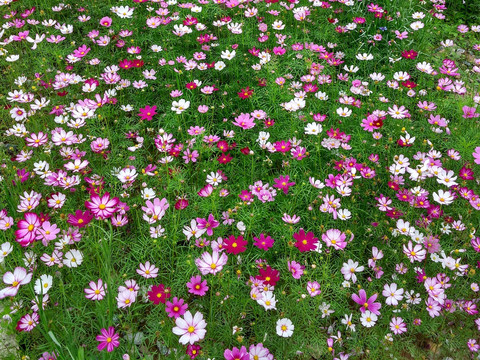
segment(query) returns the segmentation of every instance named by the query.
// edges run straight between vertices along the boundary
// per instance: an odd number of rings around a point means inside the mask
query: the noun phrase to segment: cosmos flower
[[[112,352],[114,349],[120,345],[119,338],[120,337],[115,331],[114,327],[110,327],[107,329],[103,328],[101,331],[101,335],[97,335],[95,340],[99,341],[97,348],[100,352],[101,351],[106,348],[108,352]]]
[[[202,313],[196,312],[194,316],[188,310],[183,317],[177,317],[175,321],[176,326],[172,330],[174,334],[180,336],[179,342],[184,345],[188,344],[186,343],[192,344],[203,339],[205,337],[206,331],[205,329],[207,324],[204,320]]]

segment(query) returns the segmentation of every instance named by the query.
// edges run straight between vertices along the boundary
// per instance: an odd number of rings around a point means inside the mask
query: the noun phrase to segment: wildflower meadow
[[[0,348],[0,358],[43,360],[121,359],[126,360],[184,359],[213,360],[479,359],[480,349],[480,2],[453,0],[171,0],[0,0],[0,331],[6,345]]]

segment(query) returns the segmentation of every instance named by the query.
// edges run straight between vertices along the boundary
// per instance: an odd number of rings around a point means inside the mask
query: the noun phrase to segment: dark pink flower
[[[192,276],[190,280],[186,285],[188,289],[189,293],[200,296],[204,296],[208,290],[209,288],[206,280],[202,280],[200,275]]]
[[[151,106],[147,105],[143,108],[140,108],[139,111],[140,111],[138,115],[143,120],[151,121],[153,117],[153,116],[157,114],[156,110],[157,106]]]
[[[108,330],[104,328],[101,331],[102,334],[97,336],[96,340],[100,342],[98,346],[98,350],[101,351],[106,347],[108,352],[112,352],[115,348],[119,346],[119,335],[115,333],[115,331],[114,327],[109,327]]]
[[[360,311],[363,313],[367,310],[377,315],[380,315],[379,309],[381,308],[381,304],[379,302],[375,302],[376,298],[377,298],[378,294],[375,294],[368,298],[364,289],[359,290],[359,295],[355,294],[352,294],[352,298],[357,304],[361,305]]]
[[[172,301],[173,302],[167,301],[166,303],[165,312],[166,310],[168,316],[170,317],[174,317],[175,319],[181,316],[185,313],[188,308],[188,304],[184,303],[184,299],[179,299],[175,296]]]

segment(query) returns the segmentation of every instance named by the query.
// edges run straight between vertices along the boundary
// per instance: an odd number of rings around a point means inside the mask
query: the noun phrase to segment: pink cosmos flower
[[[85,297],[88,299],[93,300],[102,300],[106,294],[106,289],[107,285],[102,283],[104,282],[100,278],[96,284],[93,280],[89,284],[89,288],[85,288],[84,291],[86,293]]]
[[[38,147],[44,145],[48,140],[48,135],[42,132],[37,133],[39,134],[32,133],[27,139],[26,137],[27,146],[34,147]]]
[[[359,310],[363,313],[367,310],[368,310],[376,315],[380,315],[379,309],[381,308],[381,304],[379,302],[375,302],[376,298],[377,298],[378,294],[375,294],[368,298],[364,289],[360,289],[358,296],[357,294],[352,294],[352,298],[357,304],[361,305],[360,309]]]
[[[314,282],[308,282],[307,285],[307,291],[310,295],[312,297],[316,296],[321,294],[320,285],[317,281],[312,281]]]
[[[87,55],[90,50],[92,50],[84,44],[78,48],[75,51],[74,49],[73,56],[74,56],[78,58],[82,58],[86,55]]]
[[[101,197],[95,194],[90,196],[90,201],[85,201],[86,208],[90,210],[96,219],[106,219],[112,216],[115,211],[116,211],[119,200],[117,197],[113,198],[110,198],[110,194],[107,192]]]
[[[478,344],[476,339],[469,339],[467,343],[467,345],[470,351],[473,352],[478,352],[480,349],[480,345]]]
[[[108,352],[112,352],[115,348],[119,346],[120,344],[118,340],[119,336],[115,331],[114,327],[113,326],[108,328],[108,330],[104,328],[104,329],[101,330],[101,335],[96,335],[96,340],[100,342],[98,346],[98,350],[101,351],[106,347]]]
[[[204,296],[208,290],[209,288],[206,280],[202,281],[200,274],[195,276],[191,277],[189,282],[186,284],[189,293],[200,296]]]
[[[293,216],[287,215],[289,214],[284,213],[282,217],[282,219],[285,223],[292,224],[297,224],[301,219],[300,217],[294,214]]]
[[[2,217],[0,215],[0,230],[1,230],[5,231],[9,229],[14,225],[14,221],[13,217],[8,216]],[[5,214],[6,216],[6,213]]]
[[[345,240],[346,238],[346,234],[337,229],[329,229],[326,233],[322,234],[322,239],[326,244],[328,247],[332,247],[337,250],[342,250],[346,247],[347,243]]]
[[[158,221],[162,219],[165,214],[165,211],[169,208],[169,204],[166,198],[159,199],[155,197],[153,203],[149,200],[146,201],[146,206],[141,208],[144,213],[142,218],[150,224],[156,223]]]
[[[180,336],[179,342],[184,345],[188,344],[186,343],[192,344],[205,338],[206,330],[205,330],[207,323],[203,320],[203,313],[197,312],[193,317],[190,311],[186,311],[183,318],[179,317],[175,320],[176,326],[172,330],[173,333]]]
[[[19,229],[15,233],[16,241],[20,243],[24,247],[30,244],[35,241],[37,228],[38,229],[41,224],[38,215],[34,213],[24,213],[24,219],[20,220],[17,225]]]
[[[100,25],[104,26],[105,27],[110,27],[112,23],[112,19],[109,17],[104,17],[100,19]]]
[[[245,113],[241,113],[240,115],[236,117],[234,122],[233,123],[232,121],[233,125],[240,127],[245,130],[253,128],[255,125],[254,118],[249,115],[251,114]]]
[[[212,185],[210,184],[208,184],[205,186],[200,190],[199,190],[197,194],[201,197],[209,197],[212,193],[214,189]]]
[[[440,315],[441,307],[439,303],[433,299],[434,298],[429,297],[426,302],[426,308],[429,314],[432,318],[434,318]]]
[[[39,322],[39,316],[37,312],[33,312],[31,315],[29,314],[24,315],[18,322],[16,328],[18,331],[23,332],[23,331],[28,332],[32,331],[38,324]]]
[[[399,304],[397,303],[403,299],[403,297],[404,289],[402,288],[398,289],[396,283],[391,283],[393,284],[385,284],[384,286],[384,290],[382,291],[382,295],[386,298],[385,303],[388,305],[395,306]]]
[[[208,110],[208,106],[206,105],[199,105],[197,110],[198,110],[199,113],[206,113]]]
[[[288,269],[292,274],[293,278],[298,279],[300,279],[304,272],[305,266],[302,265],[294,261],[287,261]]]
[[[136,301],[137,292],[132,291],[128,290],[124,290],[119,292],[118,296],[116,298],[117,302],[117,306],[119,309],[129,307]]]
[[[165,311],[166,311],[168,316],[170,317],[174,317],[175,319],[183,315],[187,309],[188,308],[188,304],[184,303],[184,299],[179,299],[175,296],[172,301],[172,302],[168,301],[166,302]]]
[[[426,111],[432,111],[436,109],[438,107],[434,104],[436,103],[424,101],[419,101],[417,104],[417,106],[421,109],[425,110]]]
[[[359,266],[359,263],[354,261],[350,259],[345,263],[343,263],[343,265],[341,269],[341,273],[343,274],[346,281],[350,281],[351,280],[354,284],[357,280],[357,276],[355,274],[356,272],[360,272],[364,270],[364,266]]]
[[[474,158],[474,162],[477,164],[480,164],[480,147],[476,147],[474,152],[472,154]]]
[[[120,293],[127,290],[130,292],[134,293],[136,295],[139,289],[139,285],[137,284],[135,280],[126,280],[125,282],[125,286],[119,286],[118,291]]]
[[[390,328],[395,335],[398,335],[406,332],[407,330],[406,324],[405,323],[401,317],[393,317],[391,320],[390,324]]]
[[[110,143],[108,139],[106,137],[105,139],[101,138],[98,138],[91,142],[90,146],[92,151],[96,153],[100,153],[107,149]]]
[[[37,234],[36,239],[38,240],[42,240],[42,242],[44,246],[48,246],[48,243],[53,240],[56,239],[57,235],[60,231],[56,224],[52,224],[48,221],[44,221],[41,226],[37,229]]]
[[[413,245],[412,241],[409,241],[407,245],[403,245],[403,251],[405,255],[409,258],[411,263],[415,261],[419,261],[419,262],[424,260],[426,256],[426,250],[419,244]]]
[[[213,253],[204,252],[201,257],[196,259],[195,262],[199,270],[203,275],[212,274],[214,275],[221,271],[228,260],[228,256],[224,253],[220,253],[217,251],[213,251]]]
[[[271,358],[274,355],[271,355],[269,349],[265,347],[262,343],[258,343],[260,344],[253,345],[253,344],[249,347],[249,351],[250,359],[266,360]]]
[[[147,279],[150,278],[157,278],[159,269],[154,266],[156,265],[150,264],[149,260],[144,264],[140,264],[138,269],[135,271],[142,276]]]
[[[220,222],[216,221],[213,214],[209,214],[208,219],[200,218],[196,218],[196,220],[198,224],[198,228],[201,229],[206,229],[208,237],[213,235],[213,229],[219,226]]]
[[[25,285],[31,282],[33,273],[27,273],[26,269],[22,267],[16,267],[13,273],[11,272],[6,272],[3,276],[3,282],[10,286],[1,290],[0,291],[0,299],[4,299],[6,297],[12,297],[16,296],[21,285]]]

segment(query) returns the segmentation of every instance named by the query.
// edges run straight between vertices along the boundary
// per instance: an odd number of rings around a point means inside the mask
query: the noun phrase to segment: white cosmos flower
[[[39,295],[43,295],[47,293],[52,286],[53,282],[53,277],[50,275],[45,274],[40,276],[40,278],[36,280],[34,289],[36,294]]]
[[[452,194],[448,191],[438,190],[438,192],[434,192],[433,195],[434,201],[438,203],[443,205],[447,205],[451,204],[454,200],[454,198]]]
[[[8,56],[5,60],[8,62],[13,62],[17,61],[20,57],[19,55],[12,55]]]
[[[215,63],[215,69],[219,71],[223,70],[226,66],[226,64],[222,61],[218,61],[220,62]]]
[[[374,314],[367,310],[362,314],[360,321],[361,320],[362,325],[366,327],[372,327],[375,325],[378,318],[377,315]]]
[[[222,178],[220,174],[216,172],[211,172],[208,176],[207,174],[206,182],[211,185],[213,186],[217,186],[218,185],[222,182]]]
[[[79,250],[73,249],[72,249],[65,254],[63,262],[65,266],[70,267],[68,268],[76,267],[80,266],[82,264],[83,260],[83,255]]]
[[[178,100],[180,101],[173,101],[172,104],[171,110],[176,112],[176,114],[180,114],[184,111],[189,108],[190,104],[190,102],[183,99]]]
[[[305,130],[305,134],[310,135],[317,135],[321,133],[323,129],[322,130],[322,125],[317,123],[310,123],[303,129]]]
[[[293,336],[294,326],[291,320],[287,318],[282,318],[277,321],[276,328],[277,335],[283,337],[289,337]]]
[[[236,53],[235,50],[231,51],[227,50],[223,51],[222,50],[221,57],[222,59],[231,60],[235,57]]]
[[[351,110],[346,107],[342,108],[338,108],[336,111],[339,116],[344,117],[348,117],[352,114],[352,110]]]
[[[286,27],[285,26],[281,20],[276,20],[272,25],[273,29],[276,30],[282,30]]]
[[[125,168],[126,169],[122,169],[117,176],[118,179],[123,183],[129,183],[134,181],[138,175],[138,174],[135,169]]]
[[[417,22],[414,22],[409,26],[415,31],[422,29],[424,27],[424,23],[420,21],[415,21]]]
[[[315,97],[320,100],[325,101],[329,99],[328,95],[324,92],[318,91],[320,92],[315,93]]]
[[[357,54],[356,57],[357,59],[362,61],[365,60],[373,60],[373,58],[374,58],[372,54],[362,53],[364,54]]]
[[[155,191],[151,188],[145,188],[141,191],[141,195],[144,200],[150,200],[155,198],[156,196]]]

